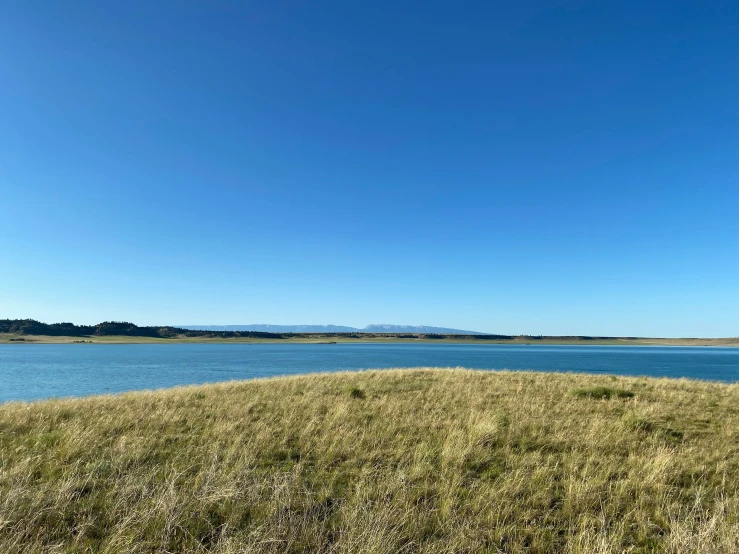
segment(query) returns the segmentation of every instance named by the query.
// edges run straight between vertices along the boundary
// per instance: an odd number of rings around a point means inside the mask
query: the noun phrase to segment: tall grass
[[[181,388],[162,391],[0,406],[0,552],[220,552],[474,553],[739,552],[739,386],[690,381],[600,377],[583,375],[419,369],[304,376]]]

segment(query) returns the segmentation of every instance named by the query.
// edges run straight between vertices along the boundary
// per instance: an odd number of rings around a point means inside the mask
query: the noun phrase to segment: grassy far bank
[[[339,342],[356,343],[400,343],[419,342],[442,343],[497,344],[531,344],[648,345],[739,346],[739,337],[706,339],[687,338],[677,339],[627,337],[500,335],[496,334],[480,335],[366,332],[336,333],[327,332],[315,333],[292,333],[252,331],[193,330],[169,326],[139,326],[131,322],[107,321],[94,325],[76,325],[72,323],[44,323],[31,319],[0,319],[0,343],[22,344],[27,343],[273,343],[335,343]]]
[[[250,337],[195,337],[177,336],[170,338],[126,336],[115,335],[105,336],[58,336],[0,333],[0,344],[72,344],[81,343],[112,344],[162,344],[185,343],[259,343],[282,344],[286,343],[303,344],[348,343],[419,343],[442,344],[493,344],[592,345],[615,346],[629,345],[638,346],[650,345],[655,346],[739,346],[739,338],[621,338],[533,337],[523,336],[500,340],[492,339],[473,339],[462,336],[456,337],[449,335],[442,338],[432,338],[422,335],[410,337],[386,336],[375,334],[364,336],[357,334],[346,336],[315,334],[302,334],[298,336],[277,339]]]
[[[739,386],[694,381],[563,374],[417,369],[314,375],[180,388],[161,391],[0,406],[0,551],[203,552],[508,552],[514,553],[697,552],[739,552]]]

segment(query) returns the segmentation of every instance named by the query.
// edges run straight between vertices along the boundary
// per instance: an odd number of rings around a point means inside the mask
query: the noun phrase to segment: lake
[[[0,345],[0,401],[21,400],[87,395],[270,376],[376,368],[430,366],[520,370],[563,371],[660,377],[684,377],[731,382],[739,380],[739,348],[691,347],[495,345],[436,344],[139,344],[117,345],[75,344]]]

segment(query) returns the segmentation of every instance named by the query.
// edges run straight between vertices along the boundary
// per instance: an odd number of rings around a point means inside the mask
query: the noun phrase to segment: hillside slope
[[[224,552],[480,553],[739,552],[739,386],[700,382],[579,375],[420,369],[305,376],[182,388],[162,391],[0,406],[0,551]]]

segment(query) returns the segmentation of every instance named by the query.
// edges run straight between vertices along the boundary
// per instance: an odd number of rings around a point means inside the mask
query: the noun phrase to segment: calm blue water
[[[726,381],[739,380],[739,348],[680,347],[488,345],[384,344],[335,344],[331,345],[267,344],[75,345],[27,345],[0,345],[0,401],[76,396],[269,376],[352,369],[427,366],[462,367],[488,369],[524,369],[693,378]]]

